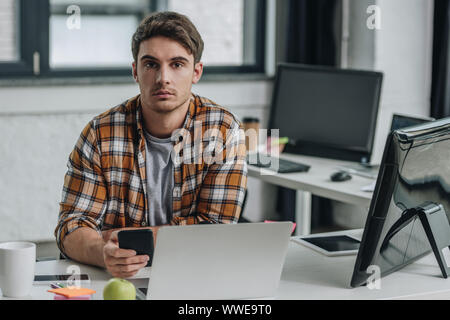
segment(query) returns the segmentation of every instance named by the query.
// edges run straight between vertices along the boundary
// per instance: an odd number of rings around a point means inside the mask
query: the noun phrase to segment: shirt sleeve
[[[93,120],[83,130],[74,148],[69,157],[67,165],[68,169],[65,175],[60,206],[59,217],[55,232],[56,242],[61,252],[65,254],[63,243],[66,236],[81,227],[88,227],[94,229],[101,235],[101,222],[104,214],[107,195],[107,191],[101,169],[100,156],[97,145],[96,133]]]
[[[208,166],[208,170],[198,194],[196,215],[184,217],[174,217],[171,224],[182,225],[196,224],[204,222],[215,223],[237,223],[241,212],[247,185],[247,171],[245,137],[244,132],[239,122],[233,122],[232,127],[227,130],[226,139],[225,143],[217,154],[213,163]]]

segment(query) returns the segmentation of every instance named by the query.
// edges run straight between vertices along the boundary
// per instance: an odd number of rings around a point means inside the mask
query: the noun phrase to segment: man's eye
[[[156,63],[152,62],[146,62],[145,65],[145,67],[150,68],[154,68],[156,67]]]
[[[179,62],[176,62],[172,65],[176,68],[179,68],[183,66],[183,64]]]

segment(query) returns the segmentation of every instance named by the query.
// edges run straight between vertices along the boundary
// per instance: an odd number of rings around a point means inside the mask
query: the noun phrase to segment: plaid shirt
[[[56,240],[61,252],[64,252],[63,244],[65,236],[82,226],[92,228],[99,232],[115,228],[148,226],[147,214],[148,210],[145,156],[146,145],[142,124],[142,114],[139,95],[94,118],[83,130],[69,158],[60,205],[59,219],[55,231]],[[240,123],[232,114],[209,100],[193,94],[182,129],[172,136],[174,151],[172,155],[174,166],[173,208],[171,225],[195,224],[204,221],[215,223],[237,223],[243,202],[247,179],[247,169],[245,159],[245,137]]]

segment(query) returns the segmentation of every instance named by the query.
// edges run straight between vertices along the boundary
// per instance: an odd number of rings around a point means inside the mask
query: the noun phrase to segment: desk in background
[[[296,190],[296,211],[295,215],[298,226],[296,229],[296,235],[306,235],[311,233],[311,195],[315,195],[334,200],[346,203],[368,208],[372,197],[373,192],[367,192],[361,191],[361,188],[366,186],[375,180],[355,175],[354,174],[352,179],[344,182],[334,182],[330,180],[331,174],[339,170],[338,167],[353,165],[356,163],[352,162],[314,157],[282,153],[279,158],[281,158],[306,164],[311,166],[308,172],[290,173],[283,174],[275,173],[268,169],[261,168],[251,165],[248,166],[248,175],[268,183]]]

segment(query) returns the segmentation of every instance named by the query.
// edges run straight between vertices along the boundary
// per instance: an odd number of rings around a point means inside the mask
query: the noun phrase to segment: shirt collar
[[[189,130],[190,126],[191,126],[192,120],[196,113],[197,105],[199,104],[199,100],[198,97],[193,94],[191,94],[190,101],[186,116],[182,127],[186,130]],[[142,135],[144,134],[143,125],[142,105],[141,104],[141,95],[138,95],[136,102],[137,103],[136,114],[136,118],[137,128],[138,132]]]
[[[142,123],[143,119],[142,112],[141,100],[141,96],[139,95],[138,95],[137,100],[136,115],[136,119],[137,129],[140,134],[143,134],[143,125]]]

